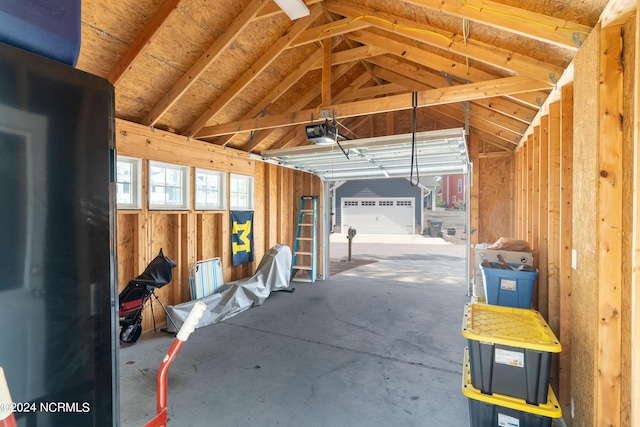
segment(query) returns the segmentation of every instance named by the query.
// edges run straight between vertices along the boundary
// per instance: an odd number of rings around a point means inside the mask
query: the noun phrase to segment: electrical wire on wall
[[[417,92],[412,92],[412,135],[411,158],[410,177],[410,181],[411,186],[418,186],[419,182],[419,175],[416,142],[417,114],[417,106],[418,96]],[[414,162],[415,164],[416,179],[415,183],[413,178],[414,166]]]

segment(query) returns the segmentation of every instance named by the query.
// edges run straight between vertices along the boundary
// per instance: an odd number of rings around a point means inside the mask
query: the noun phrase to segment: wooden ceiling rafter
[[[321,82],[318,82],[311,88],[292,105],[287,110],[284,114],[301,110],[309,105],[313,101],[321,95]],[[249,152],[253,152],[261,149],[266,143],[267,138],[270,136],[275,129],[265,129],[258,134],[256,140],[253,141],[253,144],[246,143],[240,148]],[[350,62],[336,67],[332,73],[332,80],[334,81],[342,76],[355,66],[355,62]],[[307,110],[310,111],[305,122],[311,120],[312,114],[317,118],[318,116],[318,109]]]
[[[522,122],[507,116],[505,116],[481,105],[476,103],[470,103],[469,108],[469,112],[471,116],[476,116],[481,119],[507,131],[513,135],[514,141],[518,140],[523,136],[526,129]]]
[[[252,0],[226,29],[222,35],[207,49],[191,67],[166,94],[151,110],[142,120],[142,123],[149,126],[154,126],[161,118],[187,91],[209,67],[224,51],[234,40],[242,30],[246,28],[259,11],[269,3],[269,0]]]
[[[153,42],[158,34],[163,28],[165,24],[174,14],[182,0],[165,0],[161,7],[151,19],[118,61],[112,68],[106,77],[115,87],[119,82],[132,67],[135,62],[149,44]]]
[[[480,138],[482,143],[481,146],[482,147],[479,153],[479,158],[504,157],[509,157],[513,155],[513,150],[512,145],[506,145],[496,142],[490,138],[491,135],[481,130],[474,130],[474,133]],[[488,145],[496,149],[495,151],[486,149]]]
[[[484,113],[478,112],[469,118],[470,125],[474,126],[487,132],[492,134],[495,140],[503,140],[515,145],[521,135],[511,130],[514,128],[506,128],[495,123],[495,120],[490,120],[489,117],[492,113],[491,111]],[[411,79],[389,70],[385,70],[380,73],[385,76],[389,81],[396,82],[402,82],[403,85],[413,91],[426,90],[433,90],[434,87]],[[450,105],[441,105],[437,107],[437,111],[442,114],[459,122],[462,128],[466,121],[465,112],[460,110],[454,103]],[[436,110],[433,107],[431,111]]]
[[[397,57],[402,58],[441,73],[446,73],[463,80],[467,80],[471,82],[478,82],[492,80],[498,77],[505,77],[496,75],[474,68],[467,68],[465,64],[443,57],[415,46],[408,45],[396,40],[390,39],[366,30],[349,34],[348,37],[363,44],[375,46],[382,49],[386,49]],[[535,91],[536,93],[527,96],[516,94],[510,94],[508,95],[529,104],[532,98],[536,99],[540,98],[545,99],[547,94],[541,91]],[[546,82],[545,90],[550,90],[553,86],[550,82]]]
[[[370,22],[362,21],[354,21],[348,18],[343,19],[338,21],[334,21],[315,27],[306,30],[292,42],[289,44],[288,48],[294,48],[312,43],[319,42],[357,30],[361,29],[365,29],[371,26]]]
[[[394,95],[410,91],[405,86],[395,83],[382,83],[382,84],[364,88],[354,89],[345,97],[345,101],[349,101],[361,99],[370,98],[388,95]]]
[[[370,81],[373,81],[374,85],[369,87],[378,87],[381,80],[370,71],[368,69],[367,72],[363,73],[352,81],[338,93],[335,95],[334,99],[336,103],[341,103],[346,101],[350,95],[355,91],[361,90],[364,85]],[[301,136],[297,131],[295,136],[280,148],[287,148],[293,145],[296,146],[311,144],[306,139],[306,132]],[[343,122],[350,117],[336,120],[338,126],[343,125]],[[374,98],[374,95],[369,95],[368,97],[360,98],[361,100]],[[298,129],[304,129],[304,127],[298,127]]]
[[[485,81],[418,92],[419,105],[423,107],[484,98],[500,96],[517,93],[538,91],[546,87],[546,84],[523,76],[516,76]],[[316,109],[310,109],[267,117],[210,126],[203,128],[197,136],[203,138],[222,135],[305,123]],[[358,101],[336,105],[331,108],[336,110],[338,118],[363,115],[411,108],[410,94],[405,95],[397,95],[365,101]]]
[[[401,1],[431,10],[444,12],[444,13],[496,28],[575,51],[576,51],[592,29],[588,26],[558,18],[487,0],[466,0],[462,2],[450,2],[439,0],[403,0]]]
[[[400,81],[398,76],[400,75],[407,79],[406,83],[410,88],[411,82],[418,82],[424,85],[423,90],[443,85],[445,84],[444,77],[422,70],[416,68],[412,65],[401,62],[397,59],[389,57],[379,57],[368,60],[384,70],[377,73],[392,73],[396,82]],[[499,98],[478,99],[471,102],[471,105],[477,104],[489,108],[497,113],[525,124],[526,128],[532,120],[537,110],[515,102],[505,97],[497,97]]]
[[[193,122],[183,134],[190,136],[195,136],[207,123],[210,120],[227,105],[245,88],[266,68],[279,57],[279,56],[287,47],[292,40],[294,40],[314,22],[319,17],[323,10],[322,5],[315,5],[310,8],[310,15],[296,21],[283,36],[274,43],[252,64],[250,68],[243,73],[240,77],[235,80],[233,84],[208,107],[205,112]]]
[[[315,67],[322,57],[322,51],[319,49],[313,53],[301,64],[296,68],[295,72],[291,73],[283,80],[259,102],[246,113],[242,117],[243,120],[256,117],[266,111],[267,108],[279,99],[282,95],[299,81],[304,75]],[[235,135],[229,135],[220,138],[215,142],[225,147]]]
[[[306,131],[304,126],[295,126],[286,134],[273,144],[265,148],[261,147],[260,153],[266,149],[276,149],[285,148],[306,143]],[[353,88],[359,88],[372,78],[367,73],[363,73],[356,78],[345,88],[335,96],[335,100],[339,102],[343,101],[345,93],[346,93]],[[309,91],[308,96],[309,102],[304,105],[300,105],[298,109],[309,107],[311,102],[318,96],[312,97],[311,94],[318,92],[318,88],[315,87]],[[348,65],[349,69],[343,66],[343,69],[335,73],[334,77],[336,79],[347,72],[352,68],[356,66],[356,63],[352,63]],[[312,117],[317,121],[318,117],[319,108],[316,108],[316,114],[309,117],[309,123],[313,122]]]
[[[328,9],[333,12],[354,19],[363,16],[362,20],[381,30],[386,31],[465,57],[477,60],[516,74],[523,75],[553,84],[562,74],[563,68],[530,57],[522,54],[493,46],[454,34],[443,29],[419,24],[404,18],[370,9],[344,1],[337,2],[334,0],[327,3]]]
[[[147,126],[178,131],[183,136],[202,139],[219,146],[254,152],[273,147],[307,144],[303,130],[312,113],[316,118],[320,107],[336,111],[341,124],[358,123],[361,133],[384,134],[385,129],[407,129],[407,114],[379,114],[409,109],[408,92],[417,91],[423,96],[425,126],[461,125],[468,117],[471,128],[481,134],[488,152],[512,150],[513,140],[528,132],[557,82],[565,80],[576,51],[600,18],[602,25],[628,13],[638,2],[629,0],[586,0],[578,3],[550,0],[542,7],[534,1],[520,2],[517,7],[504,4],[504,0],[400,0],[305,0],[313,15],[288,22],[280,8],[271,0],[242,0],[242,5],[221,1],[210,7],[200,0],[165,0],[104,7],[95,0],[88,0],[88,13],[83,6],[83,42],[79,69],[105,76],[116,85],[117,116]],[[326,79],[326,75],[350,68],[347,77]],[[343,44],[323,53],[321,47],[329,41],[337,45],[339,39]],[[458,104],[464,99],[469,102],[469,117]],[[507,89],[519,77],[526,87]],[[366,83],[348,87],[360,74]],[[264,28],[268,39],[250,28]],[[318,84],[321,69],[325,75],[324,85]],[[211,70],[214,62],[220,73]],[[186,55],[175,55],[183,49]]]

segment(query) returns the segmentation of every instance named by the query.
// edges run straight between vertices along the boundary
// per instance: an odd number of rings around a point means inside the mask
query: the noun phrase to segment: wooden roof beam
[[[343,1],[337,2],[333,0],[327,4],[328,9],[333,12],[354,19],[366,15],[358,21],[368,22],[375,27],[456,54],[489,64],[509,72],[526,76],[553,84],[563,73],[563,68],[524,55],[470,39],[465,42],[463,37],[439,28],[418,24],[413,21]]]
[[[322,52],[319,48],[305,60],[301,65],[296,68],[295,72],[291,73],[272,90],[257,104],[253,108],[243,115],[242,120],[249,119],[257,116],[263,112],[268,106],[276,101],[301,78],[308,72],[316,66],[317,62],[322,60]],[[232,139],[234,135],[229,135],[219,139],[216,143],[225,146]]]
[[[334,66],[342,64],[370,58],[388,53],[387,51],[373,46],[359,46],[354,48],[332,53],[332,65]],[[311,69],[318,69],[322,67],[322,59],[319,59]]]
[[[384,84],[351,90],[349,92],[344,98],[344,100],[353,100],[377,97],[379,96],[392,95],[409,91],[410,90],[401,84],[393,83]]]
[[[157,12],[138,35],[120,59],[112,68],[106,77],[113,85],[117,85],[127,72],[132,68],[133,64],[142,53],[147,46],[153,42],[160,31],[164,26],[165,22],[174,14],[181,0],[166,0]]]
[[[446,73],[461,79],[476,82],[495,79],[498,76],[473,68],[467,68],[465,64],[450,60],[438,55],[410,45],[375,34],[367,30],[349,34],[347,37],[363,44],[372,45],[382,49],[386,49],[391,53],[397,56],[442,73]],[[540,106],[537,103],[531,104],[541,98],[543,103],[548,94],[544,92],[537,92],[533,94],[530,94],[526,97],[518,98],[518,100],[533,106]],[[549,82],[545,82],[546,86],[545,89],[552,89],[553,85]]]
[[[515,145],[519,140],[526,129],[526,127],[523,123],[482,107],[475,105],[471,102],[469,104],[470,114],[470,125],[494,134],[498,138],[503,139]],[[412,91],[434,89],[426,84],[418,82],[389,70],[381,69],[379,74],[389,81],[404,85],[408,89]],[[464,112],[452,105],[444,105],[437,108],[441,112],[465,124]]]
[[[321,94],[321,83],[319,82],[287,109],[287,112],[293,112],[298,111],[307,106]],[[241,149],[247,151],[252,151],[256,150],[262,146],[263,141],[271,135],[272,129],[259,133],[253,143],[250,142],[245,144]],[[334,69],[332,75],[332,81],[334,81],[348,72],[356,63],[349,63],[347,64],[343,64]],[[310,113],[307,117],[308,122],[310,119]],[[317,117],[316,109],[314,111]]]
[[[256,15],[270,0],[252,0],[250,4],[245,7],[240,14],[229,26],[225,31],[203,54],[194,64],[167,93],[151,110],[146,117],[142,119],[141,123],[149,126],[155,125],[159,120],[197,80],[206,70],[231,43]]]
[[[212,118],[245,88],[286,49],[290,42],[296,38],[305,30],[319,17],[323,10],[322,5],[314,5],[310,10],[309,15],[296,21],[285,35],[278,40],[241,76],[220,96],[207,109],[196,121],[191,124],[187,130],[186,134],[191,135],[196,135],[207,123]]]
[[[418,81],[426,85],[430,88],[439,83],[443,86],[447,83],[443,76],[434,74],[410,64],[389,56],[383,56],[369,59],[369,62],[385,69],[390,70],[397,74],[400,74],[412,80]],[[506,97],[499,97],[501,98],[479,99],[472,102],[487,106],[495,111],[510,117],[520,120],[528,125],[533,119],[538,112],[538,108],[533,108],[511,101]]]
[[[436,89],[418,92],[418,107],[424,107],[501,96],[508,94],[537,91],[545,88],[547,84],[522,76],[516,76],[486,81]],[[204,128],[194,136],[204,138],[221,135],[300,124],[307,122],[316,109],[305,110],[266,117],[211,126]],[[387,97],[341,104],[327,107],[331,110],[336,110],[336,118],[340,118],[379,113],[389,111],[403,110],[411,108],[411,94],[402,94]]]
[[[303,126],[295,126],[293,129],[276,143],[267,148],[270,149],[274,149],[287,148],[293,146],[305,145],[307,143],[306,136],[306,128]],[[371,80],[372,76],[367,73],[363,73],[351,82],[348,86],[338,93],[335,97],[336,102],[341,102],[345,100],[349,93],[359,88],[364,84]],[[298,142],[298,144],[294,143]]]
[[[275,102],[284,93],[302,78],[308,71],[321,68],[322,66],[322,52],[319,48],[303,62],[300,66],[296,68],[295,72],[290,74],[257,104],[241,118],[243,120],[255,117],[270,104]],[[385,52],[379,49],[366,46],[359,47],[334,53],[333,52],[332,62],[334,66],[352,62],[382,54]],[[233,135],[219,138],[215,143],[225,145],[233,138]],[[309,101],[299,108],[304,108],[310,101]],[[244,146],[249,147],[249,143]]]
[[[330,22],[326,24],[311,28],[305,31],[293,41],[289,44],[288,48],[293,48],[312,43],[319,42],[354,31],[367,28],[371,26],[371,23],[361,20],[355,21],[349,18],[346,18],[341,20]]]
[[[577,51],[592,29],[591,27],[571,22],[565,20],[488,0],[451,1],[433,0],[402,0],[405,2],[429,9],[439,11],[507,31],[572,50]]]

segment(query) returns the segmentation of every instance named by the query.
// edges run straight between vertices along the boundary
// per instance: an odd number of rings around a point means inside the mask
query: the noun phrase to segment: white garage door
[[[342,232],[347,233],[349,227],[354,227],[358,233],[367,234],[414,234],[415,215],[414,202],[414,198],[341,198],[341,214]]]

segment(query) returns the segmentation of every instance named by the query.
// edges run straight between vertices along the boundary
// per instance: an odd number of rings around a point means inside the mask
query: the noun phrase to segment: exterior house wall
[[[420,226],[422,223],[422,195],[423,191],[421,187],[415,187],[410,184],[408,180],[400,178],[400,179],[357,180],[348,181],[336,189],[335,199],[335,210],[334,214],[335,220],[334,225],[334,229],[338,229],[341,224],[341,205],[343,197],[411,197],[415,197],[415,225]]]
[[[465,199],[465,175],[449,175],[442,177],[442,184],[441,195],[442,199],[447,205],[447,207],[451,208],[455,207],[457,203],[464,203]]]

